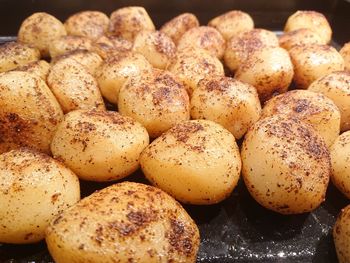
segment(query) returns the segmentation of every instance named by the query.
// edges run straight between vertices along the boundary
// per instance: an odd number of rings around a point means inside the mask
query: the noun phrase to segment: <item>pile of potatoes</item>
[[[219,203],[231,194],[242,175],[245,184],[252,197],[264,207],[281,214],[298,214],[313,211],[325,200],[329,180],[346,196],[350,198],[350,94],[350,42],[339,51],[330,45],[332,30],[325,16],[313,11],[298,11],[288,18],[282,35],[278,36],[272,31],[255,27],[252,17],[245,12],[233,10],[212,19],[207,26],[201,26],[195,14],[185,13],[172,19],[157,30],[145,8],[133,6],[117,9],[109,17],[98,11],[84,11],[71,16],[63,23],[48,13],[35,13],[24,20],[19,30],[17,41],[0,45],[0,242],[18,244],[37,242],[45,238],[50,252],[56,262],[195,262],[200,240],[198,227],[178,202],[199,205]],[[350,207],[346,207],[334,227],[334,238],[340,262],[350,262]],[[116,181],[124,178],[140,169],[153,186],[127,181],[114,184],[80,200],[79,179],[97,182]]]

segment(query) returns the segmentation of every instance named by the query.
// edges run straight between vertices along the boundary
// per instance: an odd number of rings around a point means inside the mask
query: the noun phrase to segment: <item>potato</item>
[[[223,66],[219,60],[204,50],[191,47],[189,47],[177,53],[177,56],[169,67],[169,71],[170,71],[181,79],[185,85],[187,92],[191,95],[196,88],[199,81],[204,78],[208,76],[224,76],[224,70]]]
[[[130,77],[135,76],[139,76],[146,72],[151,72],[153,69],[151,65],[142,55],[128,52],[118,54],[118,55],[105,60],[105,61],[97,71],[96,76],[102,95],[110,102],[116,104],[118,103],[119,93],[121,88],[127,81]]]
[[[191,117],[194,119],[207,119],[219,123],[232,133],[236,139],[240,139],[245,134],[249,127],[259,119],[261,111],[261,106],[256,89],[252,86],[231,78],[225,77],[208,77],[200,81],[197,88],[193,93],[191,99]]]
[[[151,138],[157,137],[177,123],[190,119],[189,98],[186,89],[179,79],[170,72],[157,69],[150,72],[143,72],[143,74],[131,77],[127,83],[121,87],[119,94],[118,106],[119,112],[123,115],[131,117],[142,124],[147,130]]]
[[[92,42],[89,38],[77,36],[64,36],[57,39],[53,40],[51,44],[49,46],[49,51],[51,58],[62,55],[70,51],[79,50],[91,50],[92,48]]]
[[[338,216],[334,226],[333,229],[333,237],[337,255],[339,263],[345,263],[349,262],[350,258],[350,237],[349,233],[350,229],[350,205],[349,205],[344,208],[343,208]]]
[[[254,86],[257,90],[260,100],[264,102],[277,94],[283,93],[287,91],[293,77],[293,66],[287,51],[279,47],[271,47],[269,48],[265,48],[253,53],[238,69],[235,75],[236,79]]]
[[[90,109],[95,108],[104,110],[105,106],[100,92],[98,86],[97,82],[91,74],[85,69],[83,65],[72,59],[66,58],[58,61],[52,66],[47,79],[47,83],[60,104],[64,113],[78,109]]]
[[[20,149],[7,152],[0,155],[0,226],[0,243],[9,243],[20,244],[37,242],[44,239],[46,228],[54,217],[61,212],[77,202],[80,198],[80,189],[78,179],[74,173],[60,163],[48,156],[44,154],[26,149]]]
[[[171,60],[176,56],[176,47],[172,40],[168,36],[158,31],[154,32],[141,31],[135,38],[133,47],[133,51],[141,54],[155,67],[161,69],[165,69],[169,65]]]
[[[164,133],[150,144],[141,154],[140,162],[142,170],[147,179],[155,185],[168,193],[181,202],[200,205],[206,205],[218,203],[228,197],[236,186],[239,179],[241,168],[241,161],[239,153],[239,149],[232,134],[220,125],[208,120],[193,120],[180,123]]]
[[[318,44],[323,44],[324,41],[322,39],[316,32],[310,29],[306,28],[301,28],[296,30],[284,33],[279,39],[279,45],[287,50],[289,50],[295,46],[297,45]]]
[[[338,136],[340,131],[340,111],[333,101],[321,94],[312,92],[305,90],[293,90],[277,96],[268,101],[263,108],[262,114],[261,118],[272,116],[276,114],[283,114],[291,117],[295,117],[311,125],[315,130],[324,140],[327,146],[330,147]]]
[[[254,29],[249,31],[245,32],[233,37],[227,42],[226,49],[224,54],[224,58],[225,64],[231,71],[235,72],[241,64],[251,56],[253,52],[258,51],[266,47],[278,47],[278,38],[274,32],[263,29]]]
[[[94,40],[106,34],[108,30],[109,19],[104,13],[97,11],[82,11],[71,16],[65,21],[64,25],[66,30],[69,35],[80,36],[92,39]]]
[[[212,19],[212,20],[209,21],[208,26],[211,26],[217,29],[222,35],[227,42],[231,37],[232,37],[237,35],[243,32],[251,30],[254,28],[254,22],[250,15],[244,12],[237,10],[232,10]]]
[[[77,174],[79,178],[92,181],[108,181],[120,179],[136,171],[139,166],[139,157],[142,150],[149,144],[149,138],[146,129],[130,118],[122,116],[118,112],[113,112],[90,110],[79,110],[70,112],[66,115],[63,121],[58,127],[51,144],[51,149],[54,157],[59,159],[68,167]]]
[[[63,118],[63,113],[57,101],[45,82],[45,81],[31,73],[18,71],[0,73],[0,132],[1,136],[0,149],[1,153],[24,146],[33,148],[46,153],[50,153],[50,144],[57,125]]]
[[[311,44],[310,45],[294,46],[289,52],[294,68],[294,77],[293,79],[297,87],[301,89],[307,89],[310,84],[317,79],[327,75],[335,71],[339,71],[344,70],[344,61],[340,54],[332,46]]]
[[[46,240],[49,251],[56,263],[74,262],[78,263],[93,262],[97,263],[132,262],[146,263],[157,262],[174,262],[185,263],[196,262],[196,256],[199,246],[199,231],[195,223],[179,203],[161,190],[151,186],[132,182],[124,182],[110,186],[83,199],[52,221],[46,232]]]
[[[106,59],[109,57],[111,57],[115,54],[122,53],[129,51],[131,51],[132,47],[133,44],[129,41],[119,37],[107,36],[102,36],[94,42],[92,47],[92,51],[96,52],[101,58]]]
[[[289,17],[285,25],[284,31],[287,32],[293,31],[298,29],[305,28],[310,29],[314,31],[320,36],[323,41],[324,42],[320,44],[327,44],[331,41],[332,35],[332,30],[326,18],[323,14],[313,11],[297,11]]]
[[[116,36],[121,37],[132,42],[138,33],[142,31],[155,31],[155,27],[152,21],[147,12],[143,7],[135,6],[128,6],[130,7],[125,7],[118,9],[112,13],[110,17],[109,30],[109,34]]]
[[[35,61],[16,68],[13,70],[18,71],[23,71],[34,74],[35,75],[41,78],[42,78],[45,82],[48,75],[50,68],[50,64],[44,60],[38,60],[40,61]]]
[[[38,49],[31,47],[27,45],[15,42],[9,42],[4,44],[0,45],[0,73],[11,70],[23,65],[33,62],[40,60],[40,53]]]
[[[160,29],[161,32],[165,34],[172,39],[175,44],[177,45],[180,39],[185,32],[192,28],[197,27],[199,26],[199,22],[197,18],[194,14],[190,13],[184,13],[182,14],[177,16],[172,19],[163,25]]]
[[[221,34],[214,28],[206,26],[196,27],[192,28],[184,33],[178,43],[177,48],[178,50],[182,50],[186,48],[191,47],[203,49],[207,51],[214,56],[218,57],[219,59],[222,58],[225,50],[225,41]]]
[[[329,98],[336,104],[340,111],[341,115],[341,119],[340,130],[343,131],[350,130],[350,72],[341,71],[337,72],[334,72],[330,74],[320,78],[314,81],[307,89],[314,92],[318,92],[323,94]]]
[[[329,179],[331,169],[329,152],[326,145],[323,140],[310,125],[296,118],[285,115],[278,114],[273,116],[265,118],[255,123],[247,133],[241,149],[241,156],[243,165],[242,170],[243,179],[250,193],[255,200],[266,208],[282,214],[297,214],[311,211],[318,207],[324,200]]]
[[[41,53],[41,55],[45,57],[49,56],[49,46],[52,42],[54,40],[62,36],[66,35],[66,31],[64,25],[57,19],[51,15],[43,12],[38,12],[33,14],[24,20],[21,25],[18,34],[18,41],[24,43],[31,45],[39,49]]]
[[[345,69],[346,70],[350,72],[350,42],[347,43],[343,46],[339,52],[343,58],[344,59]]]

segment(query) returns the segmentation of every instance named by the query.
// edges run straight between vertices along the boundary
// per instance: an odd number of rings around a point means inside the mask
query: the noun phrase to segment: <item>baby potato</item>
[[[135,38],[138,33],[142,31],[155,31],[155,27],[152,21],[147,12],[143,7],[135,6],[128,6],[130,7],[125,7],[118,9],[112,13],[110,17],[109,30],[109,34],[116,36],[121,37],[132,42]]]
[[[207,51],[214,56],[218,57],[219,59],[222,58],[225,50],[225,41],[221,34],[214,28],[206,26],[196,27],[192,28],[184,33],[178,43],[177,49],[180,50],[190,47],[198,48],[203,49]]]
[[[19,42],[28,44],[39,49],[43,57],[49,57],[49,47],[53,40],[61,37],[66,35],[66,31],[64,25],[57,19],[51,15],[43,12],[38,12],[33,14],[24,20],[21,25],[18,34],[18,40]]]
[[[185,49],[178,52],[176,57],[172,63],[169,67],[169,71],[178,77],[184,83],[188,93],[191,95],[196,88],[199,81],[204,78],[208,76],[224,76],[224,69],[219,59],[211,55],[204,50],[191,47]]]
[[[46,232],[46,240],[49,251],[56,263],[64,263],[68,262],[83,263],[90,262],[99,263],[132,262],[146,263],[163,262],[192,263],[196,262],[196,257],[199,246],[199,230],[195,223],[179,203],[162,191],[154,187],[132,182],[124,182],[110,186],[83,199],[71,208],[52,221]]]
[[[79,178],[92,181],[106,181],[117,180],[129,175],[138,169],[139,163],[139,157],[142,151],[149,143],[149,138],[146,129],[130,118],[122,116],[116,112],[112,112],[92,110],[77,110],[67,114],[64,119],[58,127],[51,144],[51,150],[54,157],[59,159],[68,167],[77,174]]]
[[[323,95],[323,94],[311,92],[306,90],[292,90],[274,97],[268,101],[263,108],[262,114],[262,118],[268,117],[277,114],[283,114],[291,117],[295,117],[311,125],[315,130],[324,140],[327,146],[330,147],[338,136],[340,131],[340,121],[341,115],[339,110],[332,100]]]
[[[350,229],[350,205],[349,205],[342,209],[340,214],[338,216],[335,224],[333,228],[333,237],[337,255],[339,263],[346,263],[350,261],[350,237],[349,233]]]
[[[151,65],[142,55],[129,52],[124,52],[126,53],[121,53],[105,60],[105,61],[97,71],[96,76],[102,95],[110,102],[116,104],[118,103],[119,93],[120,89],[126,82],[130,77],[140,75],[144,72],[149,72],[153,69]]]
[[[80,192],[79,181],[75,174],[60,163],[45,154],[22,148],[24,149],[13,150],[0,155],[0,226],[0,242],[16,244],[34,243],[44,239],[46,227],[55,216],[80,200]]]
[[[109,57],[113,56],[116,52],[116,54],[131,51],[133,44],[129,41],[119,37],[109,36],[102,36],[94,42],[92,47],[92,51],[96,52],[99,56],[105,60]]]
[[[44,80],[31,73],[18,71],[0,73],[0,132],[1,136],[0,149],[0,153],[21,147],[30,147],[46,153],[50,153],[50,144],[57,125],[63,118],[63,113],[57,101]]]
[[[185,32],[192,28],[197,27],[199,26],[199,22],[197,18],[194,14],[190,13],[184,13],[182,14],[177,16],[172,19],[166,23],[160,28],[160,32],[161,32],[165,34],[172,39],[175,44],[177,45],[180,39]]]
[[[242,169],[242,173],[245,184],[253,198],[259,203],[266,208],[282,214],[296,214],[308,212],[314,210],[324,201],[330,175],[331,168],[329,152],[326,145],[320,135],[309,125],[296,118],[285,115],[278,114],[273,116],[262,119],[253,125],[248,131],[243,142],[241,152],[241,156],[243,165]]]
[[[313,82],[307,89],[314,92],[318,92],[323,94],[332,100],[337,106],[341,113],[341,117],[340,130],[343,131],[350,130],[350,73],[345,71],[337,71],[339,72],[334,72],[330,74],[320,78]]]
[[[179,79],[170,72],[157,69],[152,70],[154,71],[146,72],[144,70],[143,74],[131,77],[125,85],[121,87],[119,94],[118,105],[119,112],[123,115],[131,117],[142,124],[147,130],[151,138],[156,138],[176,124],[190,119],[190,111],[189,98],[186,89]]]
[[[134,41],[133,47],[133,51],[141,54],[155,67],[161,69],[165,69],[169,65],[171,60],[176,56],[176,47],[172,40],[168,36],[163,33],[159,31],[153,32],[141,31],[136,37]]]
[[[181,202],[200,205],[206,205],[218,203],[228,197],[236,185],[239,179],[241,168],[241,161],[238,148],[234,136],[220,125],[208,120],[193,120],[180,123],[173,127],[151,143],[141,154],[140,162],[142,170],[147,179],[157,186],[171,195]]]
[[[109,19],[104,13],[97,11],[83,11],[75,14],[71,16],[65,21],[64,25],[68,35],[71,35],[85,37],[94,40],[106,34],[108,30]]]
[[[268,48],[266,47],[250,55],[248,59],[244,61],[242,65],[238,69],[235,75],[235,78],[243,82],[253,85],[257,90],[260,100],[264,102],[277,94],[283,93],[287,91],[293,77],[293,66],[287,51],[285,49],[278,47],[272,47]]]
[[[343,46],[339,52],[342,57],[343,57],[345,66],[345,70],[349,71],[350,73],[350,42],[347,43]]]
[[[310,84],[317,79],[327,75],[335,71],[339,71],[344,70],[344,61],[340,54],[338,53],[336,49],[330,46],[325,45],[309,44],[311,45],[294,46],[289,52],[294,68],[294,77],[293,79],[297,87],[301,89],[307,89]]]
[[[60,104],[64,113],[78,109],[89,109],[96,108],[102,110],[106,109],[97,83],[97,82],[91,74],[87,71],[83,65],[72,59],[66,58],[58,61],[52,66],[47,79],[47,83]]]
[[[256,89],[252,86],[241,82],[232,78],[224,77],[209,77],[200,81],[197,88],[193,93],[191,99],[191,117],[194,119],[207,119],[213,121],[222,125],[234,135],[236,139],[240,139],[245,134],[249,127],[259,119],[261,111],[261,106]]]
[[[322,39],[316,32],[310,29],[306,28],[301,28],[296,30],[284,33],[279,39],[279,45],[283,48],[287,50],[289,50],[295,46],[297,45],[318,44],[323,44],[323,40]]]
[[[207,25],[215,28],[219,31],[226,41],[227,41],[232,37],[246,31],[252,30],[254,27],[254,22],[250,15],[244,12],[237,10],[232,10],[212,19]]]
[[[332,30],[326,18],[323,14],[313,11],[297,11],[289,17],[285,25],[284,31],[287,32],[293,31],[298,29],[305,28],[310,29],[314,31],[321,37],[323,44],[327,44],[331,41],[332,35]]]
[[[38,60],[40,61],[35,61],[16,68],[13,70],[18,71],[24,71],[30,73],[31,73],[41,78],[45,81],[46,81],[50,68],[50,64],[44,60]]]
[[[252,29],[254,30],[247,31],[233,37],[227,42],[226,49],[224,54],[224,58],[225,64],[231,71],[235,72],[241,64],[251,56],[253,52],[258,51],[266,47],[278,47],[278,38],[274,32],[263,29]]]
[[[57,39],[53,40],[49,47],[49,51],[51,58],[62,55],[70,51],[77,50],[88,50],[92,49],[92,42],[89,38],[77,36],[72,36],[68,35],[70,36],[64,36]]]

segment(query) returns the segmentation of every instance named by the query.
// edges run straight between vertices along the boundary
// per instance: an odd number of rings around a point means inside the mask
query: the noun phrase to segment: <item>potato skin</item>
[[[333,101],[322,94],[312,92],[305,90],[292,90],[274,97],[266,103],[263,109],[261,118],[272,116],[276,114],[284,114],[291,117],[295,117],[311,125],[315,130],[324,140],[327,146],[330,147],[338,136],[340,131],[340,120],[341,116],[338,108]]]
[[[44,60],[38,60],[40,61],[35,61],[16,68],[13,70],[18,71],[24,71],[35,75],[41,78],[42,78],[45,82],[49,73],[50,68],[50,64]]]
[[[94,42],[92,47],[92,51],[96,52],[101,58],[105,60],[109,57],[115,56],[113,55],[126,52],[131,51],[133,44],[129,41],[125,39],[119,37],[111,36],[102,36]]]
[[[349,72],[350,72],[350,42],[347,43],[346,42],[339,52],[342,57],[343,57],[345,66],[345,70]]]
[[[350,229],[350,205],[349,205],[344,208],[343,208],[338,216],[334,226],[333,229],[333,237],[337,255],[339,263],[345,263],[349,262],[350,258],[350,237],[349,233]]]
[[[220,124],[230,131],[234,135],[236,139],[240,139],[245,134],[249,127],[259,119],[261,111],[261,107],[258,95],[256,90],[253,86],[241,82],[232,78],[224,77],[209,77],[200,81],[197,88],[193,93],[191,99],[191,117],[194,119],[207,119]]]
[[[199,246],[199,232],[197,227],[185,210],[172,198],[161,190],[151,186],[130,182],[123,182],[106,188],[83,199],[70,209],[66,211],[52,221],[46,232],[46,241],[51,254],[56,263],[71,262],[80,263],[93,262],[97,263],[130,262],[150,263],[155,262],[174,262],[185,263],[196,262],[196,256]]]
[[[149,138],[146,129],[130,118],[122,116],[116,112],[112,112],[92,110],[77,110],[67,114],[62,122],[57,128],[51,144],[51,149],[54,157],[57,158],[74,171],[81,179],[95,181],[108,181],[120,179],[136,171],[139,166],[139,157],[142,151],[149,143]]]
[[[79,181],[74,173],[57,161],[46,155],[41,153],[22,148],[23,149],[13,150],[0,155],[0,177],[1,181],[0,188],[0,226],[0,243],[8,243],[21,244],[38,242],[44,238],[46,228],[54,217],[61,212],[77,202],[80,198],[80,192]]]
[[[75,36],[64,36],[57,39],[53,40],[49,47],[49,49],[50,57],[53,58],[74,50],[91,50],[92,48],[92,41],[89,39],[85,37]]]
[[[57,101],[44,80],[30,73],[17,71],[5,72],[0,74],[0,91],[1,95],[0,102],[0,132],[1,136],[0,153],[21,147],[30,147],[46,153],[50,153],[50,144],[57,125],[63,118],[63,113]]]
[[[296,118],[278,114],[271,117],[262,119],[253,125],[246,135],[241,150],[241,156],[243,165],[242,169],[242,173],[245,184],[253,198],[259,203],[266,208],[282,214],[297,214],[311,211],[318,207],[324,200],[329,180],[331,168],[329,152],[322,138],[307,124]]]
[[[186,203],[201,205],[215,204],[223,200],[229,196],[236,185],[239,179],[241,168],[241,161],[238,148],[235,139],[231,133],[220,125],[208,120],[193,120],[178,124],[163,134],[149,145],[141,154],[140,162],[142,170],[147,179],[156,186],[162,189],[180,201]]]
[[[301,28],[296,30],[284,33],[279,39],[279,45],[283,48],[287,50],[289,50],[295,46],[297,45],[318,44],[323,44],[324,41],[322,39],[316,32],[310,29],[306,28]]]
[[[57,19],[51,15],[43,12],[39,12],[33,14],[24,20],[21,25],[18,34],[18,40],[19,42],[28,44],[39,49],[43,57],[49,57],[49,46],[52,41],[63,36],[67,34],[64,25]]]

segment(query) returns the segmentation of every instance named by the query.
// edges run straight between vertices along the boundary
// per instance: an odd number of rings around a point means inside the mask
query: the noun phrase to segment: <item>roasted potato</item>
[[[350,237],[349,233],[350,229],[350,205],[349,205],[342,209],[340,214],[338,216],[335,224],[333,228],[333,237],[335,245],[337,255],[339,263],[346,263],[350,261]]]
[[[125,182],[113,185],[95,193],[83,199],[70,209],[66,211],[52,221],[46,232],[46,241],[50,252],[56,263],[74,262],[79,263],[93,262],[97,263],[130,262],[148,263],[153,262],[172,262],[185,263],[196,262],[196,256],[199,246],[199,231],[195,223],[183,208],[171,197],[159,189],[146,185],[130,182]]]
[[[191,98],[191,117],[194,119],[207,119],[219,123],[232,133],[236,139],[240,139],[245,134],[249,127],[259,119],[261,111],[261,106],[256,89],[252,86],[241,82],[232,78],[224,77],[209,77],[210,76],[200,81],[197,88],[194,91]]]
[[[297,214],[311,211],[318,207],[324,200],[329,180],[331,168],[329,152],[325,143],[321,136],[309,125],[296,118],[285,115],[278,114],[273,116],[262,119],[253,125],[246,135],[241,150],[241,156],[243,165],[242,172],[245,184],[253,198],[259,203],[266,208],[282,214]]]
[[[142,152],[140,160],[141,167],[144,174],[148,180],[180,201],[186,203],[202,205],[214,204],[223,200],[229,196],[239,180],[241,168],[241,161],[238,148],[234,136],[220,125],[208,120],[193,120],[178,124],[163,134],[155,140]]]
[[[343,46],[339,52],[343,58],[344,59],[345,69],[346,70],[350,72],[350,42],[347,43]]]
[[[20,244],[37,242],[44,239],[46,228],[54,217],[61,212],[77,202],[80,198],[80,189],[78,179],[74,173],[60,163],[48,156],[44,154],[26,149],[20,149],[7,152],[0,155],[0,226],[0,243],[9,243]]]
[[[16,68],[13,70],[18,71],[23,71],[34,74],[39,77],[46,81],[50,68],[50,64],[44,60],[38,60],[40,61],[35,61]]]
[[[319,78],[327,75],[335,71],[339,71],[344,70],[344,60],[334,47],[323,45],[309,44],[311,45],[294,46],[289,52],[294,68],[294,76],[293,80],[297,87],[301,89],[307,89],[310,84],[314,81]]]
[[[1,136],[0,149],[0,153],[25,146],[33,148],[46,153],[50,153],[50,144],[57,125],[63,118],[63,113],[56,99],[43,79],[31,73],[18,71],[5,72],[0,74],[0,132]]]
[[[47,57],[49,56],[49,47],[52,41],[65,35],[66,35],[66,31],[64,25],[57,19],[51,15],[43,12],[39,12],[33,14],[24,20],[21,25],[18,34],[18,41],[24,43],[31,45],[39,49],[42,56]]]
[[[72,36],[68,35],[70,36],[64,36],[54,40],[52,42],[49,46],[49,51],[51,59],[52,58],[62,55],[71,51],[78,50],[91,50],[92,48],[92,42],[89,38],[78,36]]]
[[[340,123],[341,115],[339,110],[332,100],[323,95],[323,94],[311,92],[306,90],[293,90],[277,96],[268,101],[263,108],[262,114],[262,118],[269,117],[278,114],[284,114],[291,117],[295,117],[311,125],[315,130],[324,140],[327,146],[330,147],[338,136],[340,131]]]
[[[182,14],[177,16],[172,19],[163,25],[160,29],[161,32],[165,34],[172,39],[175,44],[177,45],[180,39],[185,32],[192,28],[197,27],[199,26],[199,22],[197,18],[194,14],[190,13],[184,13]]]
[[[136,171],[139,166],[139,157],[142,151],[149,143],[149,138],[146,129],[129,117],[122,116],[118,113],[114,112],[91,110],[77,110],[67,114],[62,122],[57,128],[51,144],[51,150],[54,157],[60,160],[77,174],[79,178],[92,181],[108,181],[120,179]]]
[[[316,32],[310,29],[306,28],[301,28],[296,30],[284,33],[279,39],[279,45],[287,50],[289,50],[295,46],[297,45],[318,44],[323,44],[324,41],[322,39]]]
[[[131,117],[142,124],[147,130],[151,138],[157,137],[179,122],[185,121],[190,119],[190,112],[189,97],[184,86],[179,79],[170,72],[157,69],[152,70],[154,71],[147,72],[143,72],[143,74],[131,77],[127,83],[121,87],[119,94],[118,105],[119,112],[123,115]]]
[[[101,58],[106,59],[110,57],[114,56],[114,54],[124,53],[125,52],[131,51],[133,44],[129,41],[119,37],[109,36],[102,36],[94,42],[92,47],[92,51],[96,52]]]

